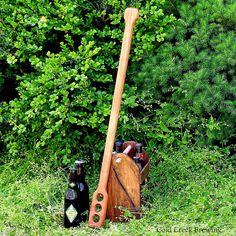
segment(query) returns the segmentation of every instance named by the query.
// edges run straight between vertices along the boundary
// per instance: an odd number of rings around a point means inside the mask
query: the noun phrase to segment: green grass
[[[180,150],[170,150],[160,153],[154,153],[151,157],[151,169],[149,181],[142,189],[143,205],[143,217],[139,220],[132,220],[128,223],[113,223],[106,221],[105,228],[98,230],[89,228],[85,222],[80,228],[72,229],[64,229],[62,225],[63,207],[63,200],[66,187],[66,175],[64,171],[59,169],[53,172],[46,164],[38,165],[31,161],[19,161],[6,163],[0,167],[0,235],[25,235],[123,235],[235,235],[236,209],[235,201],[236,181],[235,173],[227,154],[219,150],[212,150],[200,148],[184,148]],[[96,187],[98,176],[97,172],[92,176],[88,176],[91,196]]]

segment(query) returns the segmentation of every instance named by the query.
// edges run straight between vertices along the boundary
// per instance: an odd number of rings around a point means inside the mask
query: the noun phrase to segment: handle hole
[[[97,201],[101,202],[102,200],[103,202],[103,194],[99,193],[97,196]]]
[[[97,214],[96,213],[93,217],[93,220],[95,223],[99,222],[100,218],[101,217]]]
[[[100,212],[102,209],[102,208],[101,204],[96,204],[95,208],[96,212]]]

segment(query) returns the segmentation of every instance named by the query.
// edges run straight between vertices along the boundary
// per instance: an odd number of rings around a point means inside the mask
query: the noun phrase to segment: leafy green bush
[[[4,39],[2,31],[0,29],[0,54],[1,56],[4,52]],[[3,82],[4,84],[4,77],[2,72],[2,68],[3,66],[1,60],[0,63],[0,67],[1,65],[0,74],[0,91],[1,93]]]
[[[173,1],[175,8],[176,14],[179,18],[171,28],[167,35],[167,42],[160,46],[151,57],[149,54],[145,61],[141,67],[137,76],[137,66],[132,74],[137,85],[140,96],[139,102],[141,111],[144,111],[142,116],[148,116],[150,122],[143,123],[142,130],[147,130],[147,136],[157,143],[174,144],[178,143],[195,142],[207,144],[211,143],[230,144],[235,136],[236,105],[236,101],[235,97],[236,93],[236,60],[235,56],[236,52],[236,35],[235,31],[236,23],[235,13],[236,5],[236,1],[215,1],[211,0],[207,1],[202,0],[198,1]]]
[[[26,155],[50,159],[52,163],[67,163],[78,157],[99,159],[103,147],[113,91],[114,78],[116,74],[124,26],[123,15],[124,9],[128,6],[134,6],[140,9],[140,17],[135,28],[131,58],[133,62],[141,60],[145,51],[150,51],[164,38],[167,25],[175,18],[164,14],[162,8],[164,0],[142,1],[109,1],[111,0],[90,2],[82,0],[46,1],[1,1],[1,37],[4,37],[4,51],[0,56],[1,63],[5,63],[5,68],[0,70],[0,74],[17,81],[17,87],[18,97],[7,103],[2,103],[0,113],[2,117],[1,122],[4,127],[2,136],[10,157]],[[130,98],[123,103],[128,107],[135,107],[135,89],[126,86],[126,92]],[[122,119],[127,119],[123,112]]]
[[[2,84],[4,83],[4,79],[0,77],[0,91],[2,88]]]

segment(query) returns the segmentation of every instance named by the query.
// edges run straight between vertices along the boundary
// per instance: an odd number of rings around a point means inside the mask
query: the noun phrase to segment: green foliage
[[[48,159],[53,163],[68,163],[79,157],[99,159],[102,152],[114,86],[113,78],[116,74],[124,26],[123,16],[124,10],[127,6],[134,6],[140,8],[140,15],[135,30],[131,52],[131,61],[135,62],[141,60],[145,52],[150,51],[155,47],[157,43],[164,40],[166,25],[173,21],[174,17],[164,15],[162,8],[164,0],[140,1],[102,1],[90,2],[82,0],[73,1],[69,0],[59,1],[8,1],[1,1],[1,14],[0,19],[1,35],[4,39],[3,45],[4,49],[0,56],[0,62],[5,64],[5,67],[0,69],[0,74],[17,82],[18,97],[7,103],[1,103],[1,114],[4,118],[0,123],[6,128],[2,130],[4,142],[10,156],[28,155]],[[128,107],[135,107],[135,89],[127,86],[125,91],[130,98],[124,103]],[[123,112],[122,119],[127,119]]]
[[[32,161],[27,161],[23,163],[20,161],[12,161],[7,164],[1,166],[0,171],[1,181],[0,183],[1,193],[0,197],[1,201],[1,208],[2,210],[0,214],[1,223],[0,224],[1,232],[5,231],[7,235],[20,235],[24,232],[28,234],[29,230],[32,235],[37,235],[35,231],[42,230],[48,227],[55,225],[56,220],[59,218],[60,205],[63,205],[61,195],[65,193],[61,190],[65,188],[65,180],[60,172],[55,173],[53,178],[47,166],[43,165],[40,166]],[[30,224],[28,223],[30,218]]]
[[[167,144],[172,144],[190,142],[195,142],[207,144],[212,143],[226,144],[232,141],[235,136],[236,104],[235,93],[236,95],[236,61],[235,57],[236,51],[236,35],[235,33],[236,21],[235,15],[236,1],[212,1],[174,1],[176,8],[176,14],[180,17],[170,29],[167,35],[167,42],[160,46],[152,56],[148,55],[137,76],[137,67],[135,67],[133,74],[140,96],[139,102],[142,114],[148,116],[150,123],[146,122],[141,130],[146,130],[151,129],[150,135],[154,136],[155,143],[161,138],[161,141]],[[163,129],[160,125],[161,121],[168,129]],[[164,132],[165,137],[158,137]]]
[[[213,227],[220,226],[226,229],[232,229],[235,218],[235,213],[234,194],[236,190],[235,177],[235,166],[232,165],[229,159],[229,154],[228,150],[203,148],[189,148],[185,147],[180,149],[171,149],[160,152],[153,153],[151,156],[152,169],[150,173],[148,184],[143,190],[145,201],[150,206],[153,213],[158,209],[159,213],[156,217],[156,222],[161,222],[167,217],[170,219],[174,219],[178,222],[185,222],[190,225],[193,223],[200,223],[208,225],[208,227]]]
[[[180,229],[191,229],[194,233],[185,235],[202,235],[197,232],[194,234],[195,227],[199,229],[208,229],[213,233],[208,235],[218,235],[212,230],[220,229],[220,235],[234,235],[235,231],[235,198],[236,184],[235,175],[232,167],[228,161],[228,155],[227,151],[214,150],[195,148],[186,148],[181,150],[167,149],[165,151],[151,154],[151,167],[148,180],[144,186],[142,186],[143,216],[140,220],[131,220],[126,223],[112,223],[107,221],[104,229],[95,229],[89,228],[87,224],[83,223],[80,227],[73,229],[66,229],[62,227],[63,205],[63,200],[66,187],[66,173],[60,169],[53,172],[49,169],[47,164],[40,165],[32,161],[28,162],[16,161],[12,161],[0,167],[0,231],[8,235],[118,235],[166,235],[161,231],[168,229],[167,235],[172,235],[169,230]],[[87,180],[90,187],[90,194],[96,189],[97,175],[91,176],[87,175]],[[178,234],[175,235],[183,235],[183,233]]]

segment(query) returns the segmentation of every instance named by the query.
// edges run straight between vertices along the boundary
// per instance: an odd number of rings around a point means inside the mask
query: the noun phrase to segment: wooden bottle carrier
[[[149,159],[147,154],[143,149],[144,166],[141,171],[134,161],[133,158],[135,154],[135,148],[136,142],[132,141],[123,143],[123,153],[113,153],[112,158],[107,188],[108,192],[107,218],[114,222],[120,222],[127,221],[127,217],[124,217],[124,213],[127,209],[136,219],[140,218],[141,196],[140,191],[141,185],[147,177],[149,172],[150,164]]]

